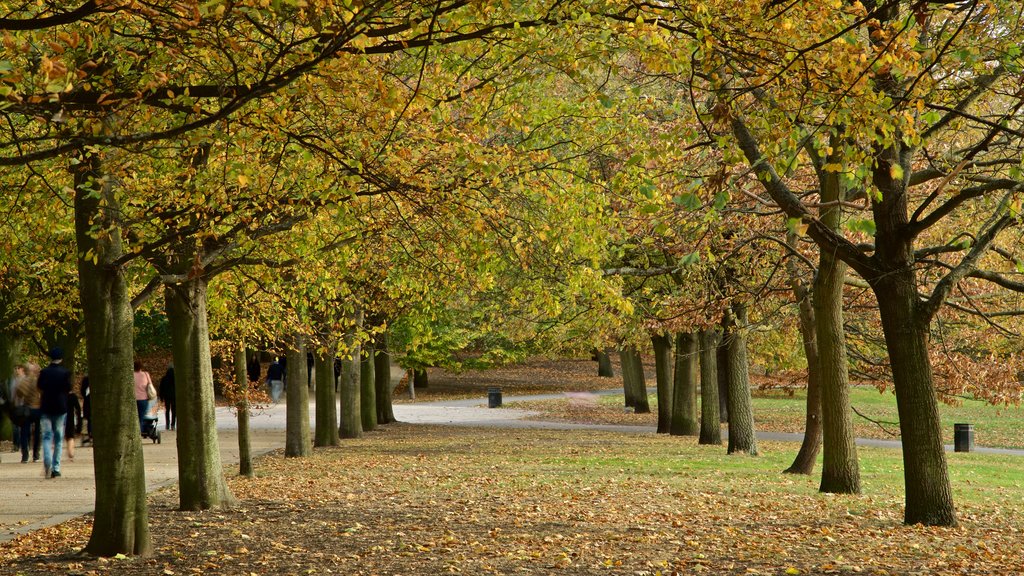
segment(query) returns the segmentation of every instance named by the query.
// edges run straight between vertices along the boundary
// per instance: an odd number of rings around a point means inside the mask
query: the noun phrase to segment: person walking
[[[14,398],[16,421],[20,430],[20,445],[22,456],[21,463],[28,463],[29,444],[31,441],[32,447],[33,462],[39,462],[41,440],[39,427],[40,419],[40,394],[36,384],[37,368],[34,364],[28,363],[17,367],[16,384]]]
[[[138,359],[134,363],[134,372],[133,374],[135,399],[136,397],[140,434],[143,429],[143,419],[146,415],[149,409],[150,400],[155,399],[156,395],[149,389],[153,388],[152,378],[148,372],[143,369],[143,365]]]
[[[277,357],[268,367],[267,376],[267,382],[271,398],[273,402],[277,403],[280,399],[284,386],[284,368]]]
[[[80,400],[78,395],[73,390],[68,396],[68,408],[64,431],[65,449],[69,461],[73,461],[77,437],[81,434],[83,425],[83,412]]]
[[[176,426],[176,400],[175,379],[173,363],[170,363],[165,373],[160,380],[159,393],[159,398],[163,401],[165,409],[165,430],[175,430]]]
[[[40,372],[37,384],[40,394],[40,425],[42,437],[43,449],[44,477],[57,478],[61,476],[60,469],[66,418],[68,410],[68,397],[72,392],[71,375],[69,370],[62,365],[63,351],[60,347],[55,347],[50,352],[51,363]]]

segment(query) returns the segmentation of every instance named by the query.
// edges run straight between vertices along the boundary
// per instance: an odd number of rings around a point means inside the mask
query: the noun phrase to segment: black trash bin
[[[494,408],[502,406],[502,393],[500,387],[488,387],[488,408]]]
[[[974,445],[974,432],[972,424],[962,423],[956,423],[954,426],[954,452],[969,452],[973,451]]]

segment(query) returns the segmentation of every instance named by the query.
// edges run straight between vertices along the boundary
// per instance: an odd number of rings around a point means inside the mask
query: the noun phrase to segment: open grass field
[[[173,488],[151,494],[151,522],[156,552],[154,557],[99,560],[76,555],[88,536],[88,518],[28,535],[0,547],[0,573],[101,575],[254,574],[575,574],[580,575],[739,574],[1018,574],[1024,553],[1024,458],[954,453],[949,457],[961,524],[957,529],[902,526],[902,484],[897,450],[861,449],[865,493],[861,496],[819,495],[815,478],[779,474],[792,454],[792,445],[764,444],[761,457],[726,456],[722,447],[698,447],[693,440],[650,435],[549,431],[392,426],[334,449],[318,449],[310,459],[292,460],[275,453],[260,460],[258,479],[231,479],[231,487],[241,501],[235,510],[194,513],[175,512],[176,495]]]
[[[952,444],[954,423],[970,423],[974,425],[976,444],[989,447],[1024,448],[1024,406],[993,406],[976,400],[965,400],[958,406],[940,405],[945,441]],[[547,401],[510,403],[509,407],[535,410],[541,413],[536,419],[615,424],[656,425],[657,398],[652,395],[649,399],[653,414],[630,414],[623,411],[623,395],[599,396],[585,402],[577,396]],[[851,391],[851,402],[856,411],[853,416],[856,436],[865,438],[899,439],[899,422],[894,395],[888,392],[880,393],[874,388],[854,387]],[[797,389],[791,397],[787,392],[776,390],[754,391],[753,406],[756,427],[760,430],[798,433],[803,431],[805,418],[805,392]]]

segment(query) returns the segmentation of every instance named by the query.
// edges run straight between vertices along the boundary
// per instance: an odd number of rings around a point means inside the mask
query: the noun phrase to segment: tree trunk
[[[823,438],[823,458],[820,491],[830,493],[860,493],[859,467],[849,399],[848,367],[843,316],[843,289],[847,265],[827,250],[820,250],[819,268],[814,284],[812,295],[820,371],[821,407]],[[843,200],[844,196],[837,172],[829,172],[820,177],[822,202],[828,206],[820,210],[820,220],[834,230],[839,230],[841,213],[839,202]]]
[[[942,439],[940,420],[928,350],[928,325],[916,318],[917,291],[912,269],[908,268],[883,277],[873,286],[880,309],[882,323],[891,366],[899,416],[903,455],[905,490],[905,523],[920,524],[942,526],[955,526],[957,521]]]
[[[698,357],[698,339],[695,333],[681,333],[676,334],[676,348],[673,401],[670,434],[674,435],[695,436],[699,434],[699,424],[697,418],[697,379]]]
[[[427,389],[429,386],[429,381],[427,371],[425,367],[421,367],[413,370],[414,384],[416,389]]]
[[[637,387],[635,383],[636,373],[635,367],[633,366],[634,356],[631,352],[631,347],[624,346],[620,351],[620,365],[622,376],[624,395],[624,403],[627,408],[635,408],[637,404],[636,391]]]
[[[823,458],[820,491],[830,493],[848,493],[855,494],[860,492],[859,467],[849,399],[848,366],[844,334],[842,307],[842,293],[846,266],[822,250],[818,274],[813,291],[814,313],[819,358],[823,439]]]
[[[149,532],[143,456],[133,382],[133,313],[124,269],[113,263],[123,255],[120,226],[117,220],[120,208],[110,180],[102,175],[99,156],[90,155],[74,168],[75,199],[74,204],[80,296],[86,335],[86,351],[91,387],[94,444],[95,508],[91,535],[84,552],[101,556],[124,554],[148,555],[152,551]]]
[[[375,376],[374,369],[374,349],[371,345],[363,349],[360,362],[360,410],[362,430],[366,432],[374,430],[377,426]]]
[[[699,444],[718,445],[722,444],[719,411],[719,397],[717,353],[719,346],[719,331],[714,328],[707,328],[700,333],[700,350],[699,354],[701,391],[701,422]]]
[[[757,449],[749,381],[746,342],[747,318],[745,304],[734,303],[732,307],[732,329],[727,339],[728,371],[728,401],[729,421],[728,454],[743,452],[752,455],[757,455]]]
[[[310,436],[306,353],[304,337],[297,335],[293,338],[293,343],[286,355],[286,374],[285,378],[286,394],[286,434],[285,457],[306,457],[312,455],[312,449]]]
[[[251,478],[255,476],[251,448],[249,418],[249,382],[247,373],[246,350],[244,344],[240,342],[234,353],[235,382],[237,398],[235,406],[238,428],[239,464],[239,476]]]
[[[631,381],[634,385],[634,389],[633,393],[635,401],[634,408],[634,413],[651,413],[647,392],[646,377],[644,369],[642,356],[636,348],[631,346],[630,348],[631,362],[631,369],[634,375]]]
[[[794,263],[790,270],[790,282],[798,308],[799,327],[808,368],[805,427],[803,440],[800,449],[793,462],[783,473],[812,475],[822,441],[820,369],[816,336],[816,327],[810,294],[797,275]],[[796,235],[791,234],[791,243],[795,247]]]
[[[607,350],[603,349],[595,349],[594,352],[595,357],[598,363],[598,376],[611,378],[614,377],[614,371],[610,356]]]
[[[62,363],[74,376],[78,368],[78,350],[82,337],[82,329],[81,320],[76,318],[75,320],[67,320],[58,326],[50,327],[46,330],[45,339],[47,347],[51,349],[56,346],[61,347],[64,352],[64,359]]]
[[[334,378],[334,355],[335,346],[328,346],[329,351],[318,351],[314,353],[314,362],[316,376],[315,397],[315,418],[314,447],[339,446],[337,399]]]
[[[377,418],[378,424],[389,424],[397,421],[394,415],[392,403],[391,369],[390,354],[386,332],[378,338],[374,356],[374,374]]]
[[[717,379],[720,423],[728,423],[729,410],[728,406],[729,390],[729,364],[728,341],[731,336],[731,328],[725,324],[724,318],[721,333],[716,351]]]
[[[342,361],[342,372],[339,386],[340,398],[340,414],[341,418],[339,432],[341,439],[358,438],[362,436],[360,390],[360,347],[355,338],[355,332],[357,328],[351,328],[345,336],[346,351]],[[361,321],[361,312],[357,317]]]
[[[651,338],[655,356],[657,400],[658,404],[658,416],[657,433],[669,433],[672,426],[673,396],[673,366],[672,341],[669,335],[663,333],[655,335]]]
[[[177,438],[179,485],[179,502],[181,510],[201,510],[231,507],[235,501],[223,477],[216,423],[213,377],[210,354],[207,315],[207,287],[204,279],[197,277],[175,286],[165,286],[165,305],[172,342],[172,349],[175,366],[175,388],[177,419]]]

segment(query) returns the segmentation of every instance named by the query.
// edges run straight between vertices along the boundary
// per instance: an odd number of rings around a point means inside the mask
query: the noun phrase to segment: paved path
[[[78,447],[75,460],[62,463],[63,478],[43,479],[41,464],[20,464],[19,454],[5,453],[0,468],[0,543],[39,528],[56,524],[92,511],[95,495],[93,477],[93,449]],[[506,408],[498,410],[486,408],[487,398],[394,405],[396,419],[402,423],[556,430],[601,430],[623,433],[655,433],[655,427],[584,424],[524,420],[536,412]],[[147,485],[150,490],[177,482],[175,432],[163,432],[162,445],[143,440]],[[281,403],[251,415],[251,436],[254,455],[284,447],[285,404]],[[228,408],[218,408],[217,416],[221,453],[225,468],[238,463],[237,426],[234,414]],[[760,432],[757,437],[763,440],[797,442],[802,440],[802,434]],[[900,449],[899,441],[858,439],[858,445]],[[505,403],[562,398],[564,394],[505,397]],[[978,452],[1024,456],[1024,450],[986,448],[978,447]],[[311,423],[315,411],[311,402]],[[600,394],[622,393],[612,390]]]

